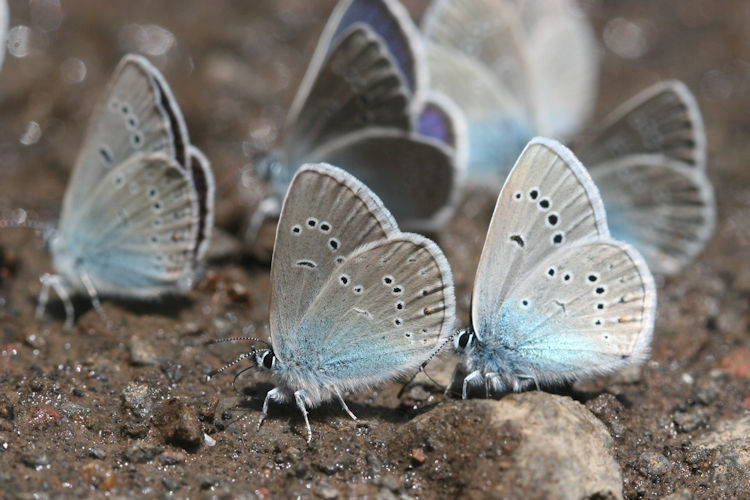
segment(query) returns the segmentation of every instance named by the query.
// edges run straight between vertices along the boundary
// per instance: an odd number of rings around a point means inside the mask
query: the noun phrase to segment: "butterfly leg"
[[[358,419],[350,410],[346,404],[338,388],[334,387],[334,390],[339,401],[343,408],[347,413],[353,420],[357,421]]]
[[[263,200],[259,203],[250,220],[245,234],[248,241],[254,241],[256,238],[264,222],[270,218],[279,217],[281,209],[279,201],[276,198],[270,197]]]
[[[480,370],[475,370],[467,375],[464,379],[462,393],[462,399],[467,399],[467,394],[469,385],[476,385],[480,384],[483,378],[482,374]]]
[[[310,443],[312,439],[312,433],[311,428],[309,423],[308,414],[306,403],[311,406],[309,399],[306,394],[301,390],[297,390],[294,394],[297,405],[300,410],[301,411],[305,421],[307,432],[307,443]]]
[[[39,278],[42,284],[42,288],[35,313],[35,317],[40,320],[43,315],[48,301],[50,287],[54,290],[62,302],[64,306],[66,314],[66,319],[62,329],[69,330],[73,328],[74,312],[73,305],[67,290],[64,285],[62,279],[59,275],[54,275],[46,273]]]
[[[269,403],[272,400],[281,403],[285,401],[285,397],[281,389],[277,387],[273,389],[268,392],[264,401],[262,410],[262,414],[258,423],[257,430],[259,430],[268,413]]]
[[[486,374],[485,379],[486,388],[487,392],[487,397],[489,397],[491,393],[496,393],[504,391],[506,387],[500,375],[496,372],[491,372]]]
[[[102,306],[97,292],[87,273],[82,272],[79,277],[87,292],[94,308],[102,320],[106,324],[108,329],[111,329],[112,325]]]

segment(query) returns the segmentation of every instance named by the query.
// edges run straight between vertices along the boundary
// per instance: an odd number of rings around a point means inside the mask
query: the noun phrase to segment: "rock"
[[[121,396],[124,408],[134,417],[139,420],[145,419],[151,416],[152,412],[151,392],[149,386],[144,384],[130,383],[122,391]]]
[[[185,463],[187,459],[187,457],[185,453],[181,451],[173,450],[168,449],[163,453],[159,456],[159,462],[163,465],[175,465]]]
[[[431,482],[440,481],[453,485],[444,492],[446,496],[460,495],[471,498],[622,498],[622,476],[613,452],[613,441],[605,426],[582,405],[569,398],[540,392],[508,395],[499,401],[490,400],[451,401],[415,418],[396,435],[388,445],[414,466],[410,450],[423,449],[425,462],[412,470]]]
[[[162,480],[162,484],[166,490],[170,491],[170,492],[178,490],[180,486],[179,482],[175,480],[167,478],[163,478]]]
[[[0,417],[9,420],[13,420],[15,417],[15,411],[14,409],[15,405],[19,400],[19,396],[17,392],[13,391],[7,391],[0,394]]]
[[[97,459],[102,460],[106,458],[106,452],[98,448],[89,448],[87,452],[87,455],[92,458],[96,458]]]
[[[161,370],[173,384],[180,382],[184,375],[183,369],[183,365],[173,360],[166,360],[161,363]]]
[[[657,479],[673,470],[673,465],[666,457],[661,454],[651,451],[647,451],[640,454],[637,461],[637,465],[638,469],[643,475],[652,479]]]
[[[663,497],[663,500],[692,500],[695,498],[692,492],[687,488],[682,488],[677,490],[671,494]]]
[[[326,500],[334,500],[339,497],[340,493],[338,490],[325,483],[321,483],[315,490],[315,495]]]
[[[129,349],[131,365],[140,366],[147,366],[154,365],[157,361],[158,357],[154,348],[154,347],[139,337],[135,335],[131,337],[128,345]]]
[[[159,430],[164,438],[165,442],[179,446],[189,450],[193,450],[197,449],[203,438],[203,434],[196,410],[193,406],[190,406],[178,399],[171,399],[162,403],[157,409],[154,416],[154,424]]]
[[[49,460],[45,454],[41,453],[29,453],[21,456],[21,462],[28,467],[37,470],[39,470],[49,465],[50,464]]]
[[[157,456],[164,452],[164,448],[160,446],[141,442],[134,445],[127,449],[124,454],[125,459],[133,463],[147,463],[153,460]]]
[[[81,468],[81,476],[84,481],[102,491],[109,491],[115,486],[115,475],[111,470],[99,462],[91,461]]]
[[[731,469],[736,466],[740,469],[744,469],[744,474],[750,474],[750,416],[746,416],[736,420],[724,421],[715,432],[709,434],[698,441],[698,449],[705,450],[713,455],[715,463],[722,463],[726,462],[732,464]]]
[[[673,420],[677,427],[678,431],[683,432],[690,432],[704,426],[707,422],[707,416],[702,410],[696,410],[690,413],[678,411],[674,413]]]

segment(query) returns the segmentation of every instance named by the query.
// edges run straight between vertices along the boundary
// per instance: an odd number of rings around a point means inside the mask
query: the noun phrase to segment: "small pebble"
[[[147,366],[154,365],[157,361],[157,355],[152,345],[151,345],[139,337],[134,335],[130,339],[128,347],[129,347],[131,365],[140,366]]]
[[[638,470],[647,477],[654,478],[658,478],[672,471],[673,467],[672,463],[665,457],[661,454],[652,451],[642,452],[639,457],[637,463]]]
[[[216,445],[216,440],[211,437],[211,436],[205,433],[203,435],[204,444],[209,447],[212,447]]]
[[[106,458],[106,452],[98,448],[89,448],[87,452],[87,456],[101,460],[102,460]]]
[[[162,486],[169,491],[175,491],[179,489],[180,485],[181,484],[177,481],[172,479],[167,478],[163,478],[162,481]]]
[[[49,465],[50,463],[46,455],[42,453],[43,454],[24,454],[21,458],[21,462],[28,467],[37,470]]]

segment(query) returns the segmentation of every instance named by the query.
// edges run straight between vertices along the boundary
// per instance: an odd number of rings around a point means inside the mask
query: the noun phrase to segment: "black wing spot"
[[[298,225],[294,225],[293,227],[292,225],[291,232],[294,234],[300,234],[301,232],[301,227]]]
[[[310,268],[312,269],[317,267],[317,265],[314,261],[308,260],[299,260],[295,264],[299,267],[305,267]]]
[[[524,248],[525,244],[524,240],[522,236],[517,234],[515,234],[510,236],[510,240],[516,243],[520,248]]]
[[[559,217],[558,215],[553,213],[554,214],[549,214],[547,217],[547,221],[550,226],[553,227],[557,225],[559,221]]]
[[[597,276],[594,274],[589,274],[587,278],[589,282],[595,282],[598,280],[598,276]]]
[[[318,221],[317,219],[310,217],[312,218],[308,218],[306,222],[309,227],[313,228],[317,225]]]
[[[389,285],[393,283],[393,277],[389,275],[385,275],[382,280],[385,285]]]
[[[99,154],[102,160],[106,166],[112,165],[113,159],[112,154],[108,147],[103,145],[99,149]],[[122,183],[121,182],[121,177],[117,177],[120,181],[118,184]]]
[[[547,275],[550,277],[554,277],[556,272],[555,268],[552,267],[547,270]]]
[[[539,194],[538,190],[536,189],[532,189],[529,193],[529,197],[533,200],[535,200],[538,198]]]
[[[564,238],[563,233],[559,232],[554,234],[552,240],[553,244],[558,245],[562,244],[564,240]]]
[[[544,198],[539,201],[539,207],[544,210],[548,209],[550,206],[550,201],[548,198]]]
[[[514,195],[514,199],[517,200],[521,200],[522,198],[522,193],[520,192],[516,192]]]
[[[606,291],[605,287],[600,287],[602,286],[595,288],[595,293],[598,295],[603,295]]]
[[[321,223],[319,227],[320,231],[324,233],[328,233],[331,229],[331,227],[329,223],[324,221],[324,222]]]
[[[338,250],[340,246],[340,241],[335,238],[330,238],[328,242],[329,246],[332,251],[336,251]]]

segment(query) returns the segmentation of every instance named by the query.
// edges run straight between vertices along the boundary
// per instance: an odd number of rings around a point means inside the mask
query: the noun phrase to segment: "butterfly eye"
[[[272,369],[275,363],[275,355],[270,350],[263,355],[262,362],[264,368],[268,369]]]
[[[469,345],[473,335],[470,331],[464,330],[459,336],[456,343],[459,349],[465,349]]]

